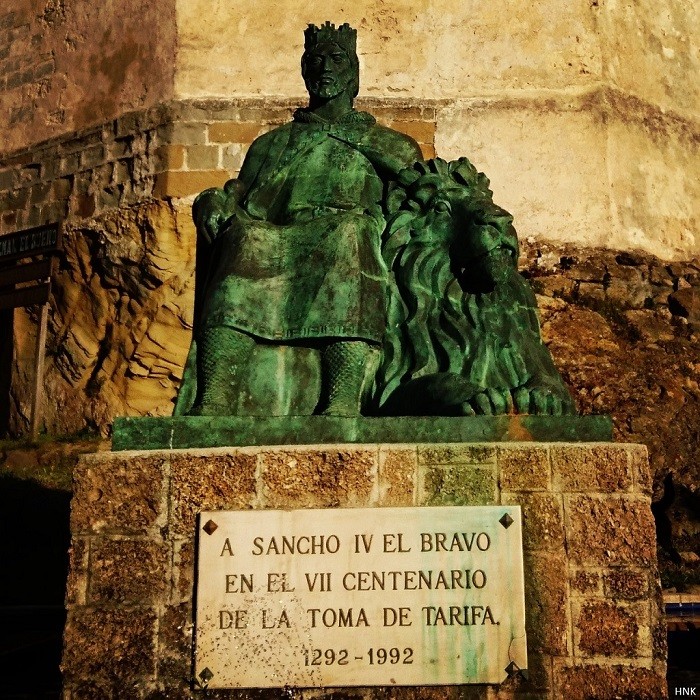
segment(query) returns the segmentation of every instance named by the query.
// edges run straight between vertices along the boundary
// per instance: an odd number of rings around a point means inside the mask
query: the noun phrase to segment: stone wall
[[[356,445],[256,448],[98,454],[83,459],[76,472],[71,528],[73,536],[64,662],[66,700],[186,698],[198,696],[190,690],[196,514],[203,510],[263,508],[308,508],[520,504],[524,514],[523,537],[525,569],[529,680],[511,679],[500,687],[391,689],[391,698],[467,698],[600,700],[619,697],[653,700],[665,697],[665,626],[661,617],[646,449],[642,445],[514,443],[505,445]],[[387,698],[386,690],[350,690],[348,698]],[[249,692],[209,691],[207,698],[253,697]],[[288,691],[292,698],[329,697],[329,693]],[[255,698],[279,698],[279,691],[256,691]]]
[[[274,24],[255,0],[240,0],[235,11],[198,0],[177,1],[179,47],[175,77],[176,97],[278,96],[301,98],[305,93],[298,69],[303,43],[302,31],[308,23],[347,22],[358,29],[362,79],[361,95],[384,98],[396,96],[417,101],[436,99],[456,100],[478,96],[508,97],[520,93],[534,97],[545,110],[548,98],[604,83],[664,109],[697,119],[700,108],[700,88],[689,80],[700,69],[697,41],[698,9],[686,0],[668,0],[662,4],[646,0],[635,2],[573,0],[565,4],[549,0],[534,5],[520,0],[505,0],[497,8],[485,3],[445,0],[439,3],[422,0],[359,0],[351,5],[340,0],[310,0],[302,5],[292,0],[277,0],[268,7],[285,20]]]
[[[46,379],[45,424],[50,433],[72,433],[86,428],[107,432],[115,415],[169,415],[191,334],[195,237],[189,209],[193,195],[236,174],[248,144],[258,134],[288,119],[295,103],[260,100],[179,100],[147,110],[129,113],[96,127],[16,152],[0,172],[1,233],[66,217],[66,250],[55,285],[51,307]],[[545,336],[581,411],[613,414],[617,439],[648,444],[658,484],[670,471],[689,487],[696,482],[697,447],[693,427],[700,419],[700,351],[698,344],[700,262],[666,261],[650,255],[546,242],[554,233],[522,226],[514,209],[523,249],[521,265],[539,293]],[[437,102],[419,108],[407,102],[366,99],[360,103],[386,124],[415,136],[427,157],[433,156],[449,108]],[[33,314],[15,310],[15,364],[12,395],[12,430],[17,433],[25,431],[29,412],[34,324]],[[590,227],[598,240],[610,232],[602,222]],[[580,215],[583,222],[593,199],[586,194]],[[502,172],[493,189],[504,188],[509,173]],[[533,210],[543,206],[533,193]]]
[[[90,127],[133,109],[148,107],[172,96],[176,34],[174,0],[146,3],[135,0],[122,0],[118,3],[96,3],[85,0],[14,0],[0,9],[0,112],[3,116],[3,134],[0,155],[53,137]]]

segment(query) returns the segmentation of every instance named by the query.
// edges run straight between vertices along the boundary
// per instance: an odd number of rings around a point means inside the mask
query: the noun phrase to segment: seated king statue
[[[493,203],[488,179],[464,157],[449,163],[439,158],[424,160],[414,139],[376,123],[371,115],[352,108],[360,83],[355,31],[348,25],[308,26],[301,65],[310,105],[295,111],[293,121],[258,137],[249,149],[238,178],[198,195],[192,209],[199,237],[193,340],[175,410],[175,415],[221,416],[244,415],[302,415],[351,416],[442,415],[462,416],[512,414],[562,415],[575,412],[574,403],[542,341],[534,293],[517,269],[518,245],[511,215]]]
[[[307,27],[301,69],[309,97],[309,106],[295,111],[293,121],[258,137],[249,148],[238,178],[198,196],[192,209],[198,232],[210,247],[208,277],[196,315],[194,340],[175,414],[204,415],[233,415],[256,343],[315,347],[320,357],[320,394],[315,412],[328,415],[359,415],[362,395],[385,331],[386,268],[381,255],[381,236],[386,224],[382,206],[388,177],[396,175],[366,156],[371,153],[382,154],[381,161],[408,167],[421,158],[420,148],[412,138],[378,124],[372,115],[352,108],[359,89],[359,65],[356,49],[356,31],[347,24]]]

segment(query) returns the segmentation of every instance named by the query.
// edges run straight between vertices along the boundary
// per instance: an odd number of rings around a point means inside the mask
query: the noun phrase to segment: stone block
[[[108,144],[107,149],[108,159],[112,160],[132,156],[133,137],[130,135],[124,137],[115,139],[113,142]]]
[[[568,445],[564,446],[553,445],[551,449],[552,474],[554,488],[560,492],[593,491],[608,493],[629,490],[633,484],[628,463],[628,455],[626,446],[621,444],[602,444],[581,446]]]
[[[157,673],[159,684],[178,687],[185,691],[192,672],[191,663],[191,653],[193,641],[193,631],[192,608],[190,604],[169,605],[161,609],[159,617],[159,623]]]
[[[575,653],[588,658],[599,656],[631,658],[636,655],[639,635],[639,625],[644,619],[640,620],[633,609],[608,601],[590,600],[573,604]]]
[[[65,175],[77,172],[80,167],[80,153],[69,153],[61,158],[61,162],[60,171]]]
[[[358,109],[367,110],[371,112],[381,124],[386,125],[393,123],[404,123],[418,121],[434,123],[437,115],[436,107],[428,101],[423,101],[419,104],[403,102],[388,102],[390,101],[364,98],[358,98],[357,105]]]
[[[203,123],[193,123],[178,122],[162,126],[157,129],[157,133],[162,143],[178,144],[185,145],[198,145],[206,143],[206,134],[207,126]]]
[[[173,603],[177,603],[191,601],[193,597],[195,574],[195,551],[194,538],[182,540],[176,540],[173,544],[173,566],[172,579],[173,588],[171,597]]]
[[[217,170],[220,166],[220,149],[218,146],[204,145],[189,146],[186,150],[186,167],[190,170],[204,171],[211,170]]]
[[[402,448],[398,446],[381,448],[379,454],[379,482],[380,504],[384,506],[410,506],[414,504],[415,483],[417,471],[417,451],[415,447]]]
[[[561,551],[564,546],[564,533],[563,510],[560,496],[556,494],[532,492],[519,493],[503,492],[501,496],[501,503],[508,504],[520,505],[522,509],[523,527],[523,549],[528,550],[554,550]]]
[[[667,692],[665,678],[653,669],[634,667],[624,665],[604,666],[589,664],[583,664],[575,666],[555,666],[554,675],[554,697],[569,700],[609,700],[613,698],[622,698],[630,700],[657,700],[667,697]]]
[[[656,556],[655,529],[649,502],[641,499],[621,497],[604,498],[582,495],[578,496],[565,496],[564,503],[568,531],[567,536],[568,552],[573,563],[584,565],[612,565],[619,564],[652,565]]]
[[[263,450],[260,455],[262,468],[263,498],[266,507],[275,508],[347,507],[372,505],[372,497],[377,479],[378,463],[378,454],[376,450],[347,446],[337,447],[325,446],[321,449],[295,448]]]
[[[96,680],[86,679],[69,683],[65,681],[63,689],[63,700],[102,700],[111,699],[117,697],[119,690],[118,686],[123,684],[117,682],[113,682],[103,679]],[[135,695],[140,691],[135,687],[131,687]]]
[[[51,183],[45,182],[39,182],[34,184],[31,188],[30,203],[35,204],[44,202],[51,188]]]
[[[136,456],[123,453],[117,456],[100,454],[82,458],[74,476],[74,494],[71,510],[71,530],[74,534],[89,533],[147,534],[165,525],[167,515],[165,458],[156,454]]]
[[[409,136],[419,143],[426,144],[433,144],[434,140],[436,127],[435,122],[422,121],[416,120],[393,120],[387,125],[391,128]]]
[[[157,172],[184,169],[185,161],[185,146],[181,145],[166,144],[157,147],[155,150],[155,160],[154,165]]]
[[[533,491],[549,489],[550,484],[550,471],[549,451],[547,447],[531,446],[499,446],[497,453],[499,472],[499,487],[505,491]]]
[[[541,554],[528,553],[524,556],[526,628],[529,653],[533,651],[556,656],[565,656],[569,650],[568,632],[569,628],[567,613],[568,589],[567,563],[564,554],[547,553]]]
[[[55,201],[50,201],[41,206],[41,220],[48,222],[62,221],[66,218],[68,210],[68,203],[67,198],[63,200]]]
[[[92,169],[91,174],[91,186],[96,189],[108,186],[111,182],[113,170],[113,165],[110,163],[98,166]]]
[[[419,144],[423,159],[428,160],[436,157],[436,152],[435,147],[431,144]]]
[[[491,505],[496,503],[496,476],[494,467],[477,467],[468,464],[449,467],[429,467],[424,469],[421,476],[422,484],[419,495],[419,504],[428,506],[449,505]]]
[[[664,672],[668,649],[668,633],[667,624],[665,619],[663,602],[661,598],[661,591],[657,589],[657,594],[651,602],[651,610],[652,620],[650,628],[651,641],[651,652],[653,660],[656,664],[660,663],[664,665]]]
[[[652,493],[652,477],[649,460],[647,447],[643,445],[631,445],[628,452],[630,463],[630,469],[633,479],[634,486],[636,491],[650,497]]]
[[[246,150],[246,147],[240,144],[230,144],[223,147],[221,157],[221,167],[230,173],[238,172],[242,166]]]
[[[219,122],[208,125],[208,138],[209,142],[220,143],[228,143],[249,144],[260,134],[260,124],[256,122]]]
[[[52,187],[52,196],[57,199],[66,199],[70,194],[72,190],[72,179],[69,177],[63,177],[55,180],[51,183]]]
[[[441,465],[468,464],[476,466],[489,466],[495,464],[496,456],[496,448],[492,445],[466,444],[453,443],[438,445],[418,445],[418,465]]]
[[[110,603],[115,604],[148,603],[157,604],[169,590],[170,578],[169,547],[161,542],[104,538],[99,538],[92,541],[88,601],[93,604]]]
[[[86,601],[87,591],[89,558],[89,539],[74,537],[72,540],[69,552],[69,571],[66,586],[66,593],[65,597],[66,605],[83,605]]]
[[[49,181],[53,180],[59,175],[60,169],[60,160],[51,153],[46,152],[39,155],[36,159],[40,161],[41,167],[41,176],[42,180]]]
[[[603,580],[604,590],[606,597],[613,599],[635,600],[647,597],[649,593],[649,584],[647,572],[624,567],[613,569],[603,575]]]
[[[590,570],[580,569],[572,572],[570,576],[570,586],[572,594],[586,596],[592,595],[597,596],[601,594],[601,573],[597,570]]]
[[[104,148],[101,144],[92,146],[91,146],[80,152],[80,164],[82,168],[91,168],[103,162],[105,155]]]
[[[123,184],[131,181],[133,170],[133,161],[130,159],[115,160],[111,165],[112,170],[111,172],[110,181],[116,184]]]
[[[32,205],[27,213],[26,222],[26,226],[31,227],[38,226],[43,224],[47,222],[42,221],[41,214],[41,207],[36,205]]]
[[[143,112],[139,111],[122,114],[115,122],[115,135],[117,138],[121,138],[133,135],[141,130],[143,121]]]
[[[257,455],[253,452],[229,450],[210,450],[205,454],[198,454],[197,451],[174,453],[171,459],[171,514],[170,527],[174,536],[191,538],[195,531],[197,513],[204,510],[245,509],[252,507],[255,497],[255,475],[257,464]]]
[[[171,197],[178,198],[200,193],[205,189],[212,187],[222,187],[228,178],[228,172],[217,170],[203,170],[201,171],[168,171],[156,174],[153,190],[153,196],[160,198]]]
[[[68,686],[90,679],[95,682],[106,681],[123,681],[123,688],[128,683],[138,682],[139,677],[151,677],[155,676],[157,617],[155,611],[149,608],[107,609],[90,607],[74,609],[69,613],[64,635],[64,654],[62,666],[65,680]],[[125,693],[122,697],[130,697]],[[120,697],[108,695],[104,697]]]

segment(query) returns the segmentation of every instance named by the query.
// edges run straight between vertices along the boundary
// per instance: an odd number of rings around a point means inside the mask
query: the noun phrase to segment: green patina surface
[[[309,95],[308,107],[296,110],[293,121],[263,134],[251,145],[237,179],[199,194],[192,209],[199,236],[194,335],[175,411],[177,416],[322,415],[332,417],[433,415],[437,416],[572,415],[576,408],[540,336],[535,297],[517,268],[518,242],[511,215],[493,202],[488,179],[464,157],[449,163],[438,158],[425,161],[415,140],[377,123],[374,117],[352,107],[360,85],[355,29],[327,24],[306,30],[302,73]],[[285,397],[272,412],[263,407],[271,393],[266,375],[258,370],[269,347],[279,348],[274,393]],[[504,427],[457,428],[457,433],[476,431],[499,440]],[[348,440],[359,428],[342,428],[338,437]],[[441,423],[430,430],[430,439],[443,430]],[[469,426],[501,426],[489,420]],[[362,428],[370,439],[379,428]]]
[[[116,418],[113,428],[113,450],[185,449],[202,447],[249,446],[293,444],[374,443],[461,443],[518,441],[600,442],[612,440],[612,422],[608,416],[487,416],[465,417],[397,417],[385,418],[317,416],[285,416],[268,418],[252,417],[214,417],[193,416],[165,418]],[[462,502],[455,494],[456,502]]]

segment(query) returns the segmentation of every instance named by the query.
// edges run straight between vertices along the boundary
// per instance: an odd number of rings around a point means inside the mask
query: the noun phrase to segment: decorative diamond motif
[[[522,669],[515,664],[512,660],[511,662],[505,669],[505,670],[509,677],[521,676],[525,680],[529,680],[529,674],[528,669]]]
[[[511,516],[507,513],[505,513],[500,519],[499,521],[502,526],[507,530],[514,521]]]
[[[212,520],[210,520],[203,526],[203,530],[209,535],[212,535],[215,530],[218,529],[218,525]],[[208,669],[204,669],[207,670],[208,672]]]
[[[208,683],[214,676],[213,672],[207,667],[199,674],[199,677],[203,683]],[[211,522],[213,521],[208,521]]]

